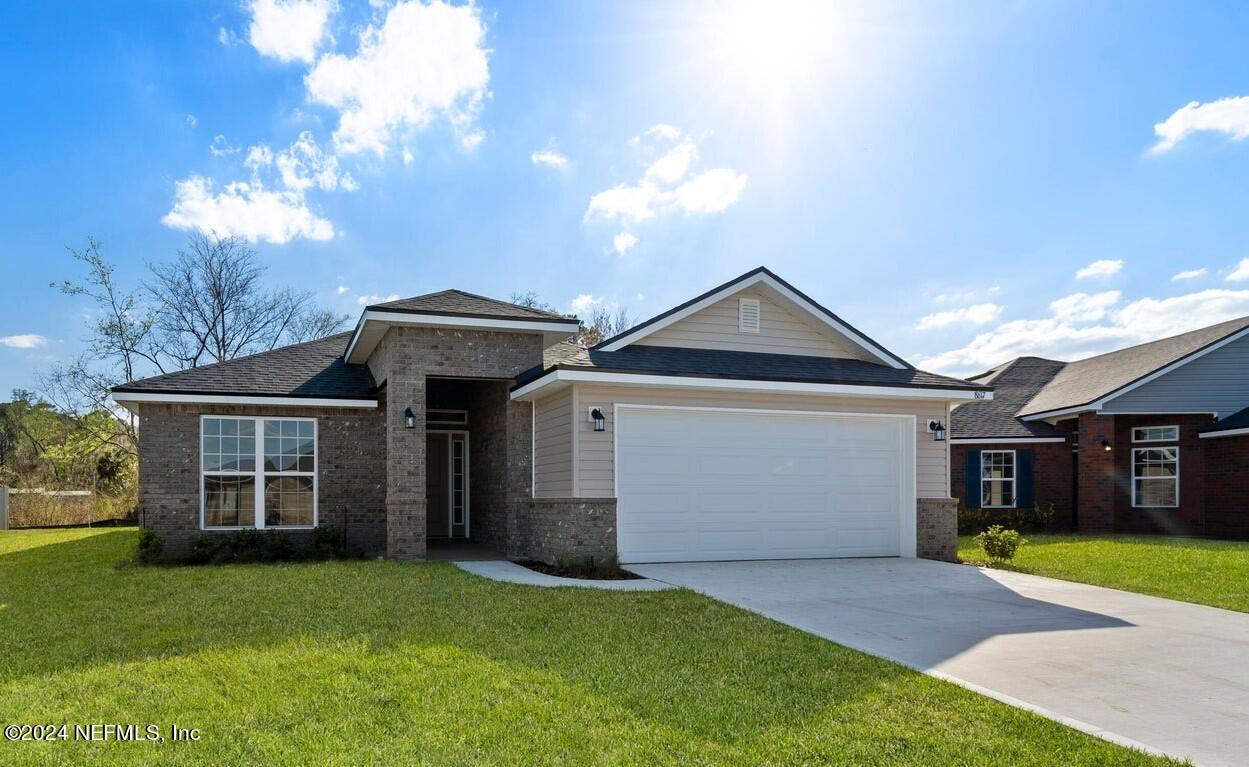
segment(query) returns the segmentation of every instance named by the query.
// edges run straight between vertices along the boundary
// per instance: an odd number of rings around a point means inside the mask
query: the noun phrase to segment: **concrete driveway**
[[[855,559],[634,565],[628,568],[649,578],[680,585],[828,639],[951,680],[1011,704],[1028,708],[1099,736],[1144,749],[1190,759],[1200,765],[1244,765],[1249,759],[1249,615],[1047,578],[920,560],[898,559]]]

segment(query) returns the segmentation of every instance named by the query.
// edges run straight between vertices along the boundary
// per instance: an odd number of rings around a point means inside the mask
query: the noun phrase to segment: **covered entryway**
[[[616,427],[618,552],[623,563],[802,558],[915,556],[915,417],[787,411],[617,405]]]

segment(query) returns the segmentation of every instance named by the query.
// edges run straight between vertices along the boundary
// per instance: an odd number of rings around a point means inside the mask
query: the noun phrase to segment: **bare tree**
[[[325,336],[341,328],[348,318],[311,307],[311,293],[288,290],[264,291],[261,282],[265,269],[244,239],[197,233],[190,236],[188,245],[172,263],[149,265],[153,277],[143,285],[154,306],[162,350],[182,368],[195,367],[206,362],[221,362],[243,355],[274,348],[282,343]]]
[[[581,319],[579,329],[575,341],[583,347],[593,346],[605,339],[623,332],[636,324],[636,319],[630,316],[626,307],[613,310],[600,307],[593,310],[589,319]],[[553,312],[557,311],[553,306],[541,300],[538,294],[533,291],[523,292],[515,291],[509,295],[509,301],[516,305]]]

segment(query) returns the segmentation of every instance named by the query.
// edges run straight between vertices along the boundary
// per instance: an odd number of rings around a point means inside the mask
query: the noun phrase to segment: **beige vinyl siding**
[[[749,289],[730,296],[639,340],[634,344],[834,357],[880,361],[852,343],[830,331],[819,330],[761,290]],[[738,330],[738,298],[758,299],[760,303],[760,329],[758,333],[743,333]]]
[[[594,433],[591,423],[574,420],[576,447],[574,462],[577,495],[583,497],[614,496],[614,404],[630,404],[741,408],[856,413],[907,414],[916,416],[916,492],[920,498],[949,498],[947,442],[937,442],[926,429],[928,419],[948,420],[946,401],[938,400],[903,400],[882,398],[838,397],[676,390],[591,384],[576,384],[576,398],[582,407],[599,406],[608,417],[607,431]]]
[[[567,497],[573,495],[573,430],[572,389],[568,388],[534,403],[534,497]]]

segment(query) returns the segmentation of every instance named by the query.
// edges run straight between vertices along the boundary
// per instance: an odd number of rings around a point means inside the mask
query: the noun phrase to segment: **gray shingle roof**
[[[911,368],[901,369],[860,360],[722,350],[632,345],[613,352],[582,348],[571,342],[563,342],[548,349],[541,368],[536,367],[518,376],[518,385],[524,385],[555,369],[589,369],[606,372],[670,375],[675,376],[899,387],[957,389],[984,389],[988,387]]]
[[[1214,424],[1200,431],[1206,433],[1249,428],[1249,406],[1218,421]]]
[[[371,305],[365,309],[454,316],[470,316],[486,318],[568,322],[576,319],[549,311],[519,305],[453,289]]]
[[[1026,422],[1015,417],[1020,408],[1029,401],[1065,367],[1067,363],[1035,357],[1020,357],[975,378],[975,382],[992,385],[994,391],[993,400],[967,402],[956,407],[951,414],[950,434],[952,439],[1053,437],[1062,435],[1046,422]]]
[[[341,333],[318,340],[288,346],[249,356],[131,382],[112,389],[118,392],[240,395],[249,396],[275,396],[344,399],[372,399],[376,397],[376,385],[366,365],[347,365],[342,357],[351,333]]]
[[[1186,333],[1067,364],[1017,415],[1025,416],[1090,404],[1188,355],[1200,350],[1249,326],[1249,317],[1243,317]]]

